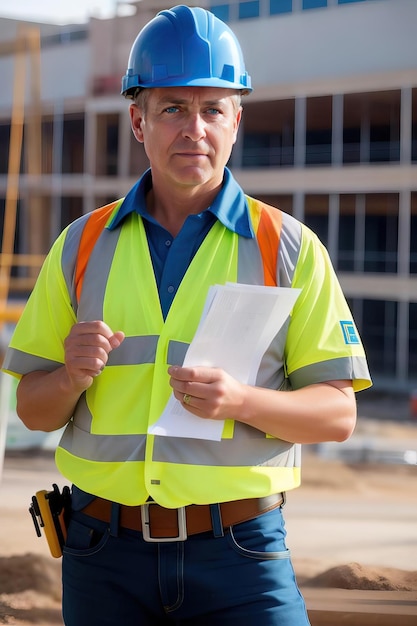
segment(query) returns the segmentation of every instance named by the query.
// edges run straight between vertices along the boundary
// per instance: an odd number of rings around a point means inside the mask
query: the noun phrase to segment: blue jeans
[[[122,529],[116,531],[107,524],[78,512],[74,512],[68,530],[68,536],[63,558],[63,613],[66,626],[159,626],[172,624],[178,626],[308,626],[309,622],[303,599],[297,586],[289,552],[285,543],[286,532],[281,509],[277,508],[249,521],[235,525],[218,537],[209,532],[191,536],[183,542],[149,543],[144,541],[140,532]]]

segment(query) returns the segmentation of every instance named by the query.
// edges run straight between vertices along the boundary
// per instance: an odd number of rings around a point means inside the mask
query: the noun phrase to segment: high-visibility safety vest
[[[348,308],[324,249],[309,229],[287,214],[247,197],[254,238],[240,237],[217,220],[206,236],[184,276],[165,321],[162,315],[156,283],[142,218],[135,211],[127,216],[120,227],[108,229],[121,201],[114,203],[83,216],[70,225],[56,241],[37,279],[40,287],[33,292],[9,348],[4,369],[21,375],[35,369],[54,369],[64,362],[63,341],[74,322],[103,319],[114,331],[123,330],[126,337],[120,347],[110,352],[107,366],[80,398],[56,451],[56,463],[62,474],[81,489],[107,499],[130,505],[142,504],[150,497],[163,506],[170,508],[268,495],[297,487],[300,483],[300,446],[271,436],[238,421],[225,420],[221,441],[150,435],[147,429],[159,419],[171,395],[167,367],[172,364],[180,365],[198,326],[209,286],[231,282],[301,288],[301,292],[292,315],[280,330],[264,356],[258,373],[257,386],[284,390],[323,380],[352,378],[356,390],[368,386],[369,380],[365,357]],[[41,342],[49,359],[42,359],[24,332],[25,324],[41,328],[41,307],[49,306],[50,328],[41,331]],[[326,340],[313,349],[309,340],[311,327]],[[44,303],[48,289],[62,294],[52,303]],[[319,307],[332,306],[325,317]],[[293,354],[289,348],[292,344],[297,347]]]

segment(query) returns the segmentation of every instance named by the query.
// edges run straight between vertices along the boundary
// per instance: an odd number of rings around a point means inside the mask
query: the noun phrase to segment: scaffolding
[[[12,302],[10,298],[12,271],[12,267],[27,268],[26,275],[21,277],[26,288],[33,284],[45,256],[38,254],[15,254],[17,223],[17,218],[22,160],[23,134],[25,129],[26,173],[36,181],[41,175],[41,93],[40,70],[40,31],[36,28],[19,25],[16,39],[0,44],[0,56],[14,56],[14,79],[8,162],[7,183],[0,257],[0,331],[3,332],[5,323],[15,324],[21,315],[25,302]],[[12,376],[0,374],[0,481],[2,474],[6,444],[7,427],[10,413],[13,408],[14,387]],[[28,199],[28,214],[33,219],[39,217],[41,209],[39,193],[34,192]],[[26,85],[30,84],[30,99],[26,116],[25,111]],[[33,251],[33,241],[29,241],[29,250]],[[18,287],[19,277],[14,282]]]
[[[7,322],[14,323],[18,320],[25,302],[10,302],[12,267],[26,268],[30,280],[23,276],[14,280],[15,286],[32,286],[45,255],[37,254],[15,254],[17,215],[19,196],[19,188],[22,158],[23,134],[25,127],[26,173],[35,184],[41,173],[41,94],[40,65],[40,33],[38,28],[20,25],[15,40],[0,43],[0,56],[13,54],[15,62],[14,71],[13,99],[11,120],[9,150],[7,184],[0,258],[0,329]],[[37,192],[30,193],[28,214],[39,215],[41,198]],[[30,101],[25,112],[25,94],[26,84],[30,84]]]

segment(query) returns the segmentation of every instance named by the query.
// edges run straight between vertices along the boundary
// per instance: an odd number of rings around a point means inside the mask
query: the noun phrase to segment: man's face
[[[135,104],[131,105],[130,113],[133,132],[138,142],[143,142],[152,170],[153,184],[158,185],[194,188],[198,187],[213,188],[221,184],[224,167],[228,160],[236,137],[241,115],[241,108],[237,106],[233,90],[207,87],[171,87],[150,89],[146,99],[146,104],[142,109]]]

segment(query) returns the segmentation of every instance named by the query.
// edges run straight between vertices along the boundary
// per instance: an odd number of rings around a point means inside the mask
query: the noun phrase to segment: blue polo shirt
[[[147,171],[127,194],[116,215],[108,228],[115,229],[127,215],[135,211],[143,218],[158,289],[161,307],[165,319],[182,279],[195,254],[211,227],[217,219],[226,227],[239,235],[249,238],[254,237],[244,192],[233,177],[229,170],[225,168],[223,186],[210,207],[198,214],[188,216],[178,234],[175,238],[149,214],[146,207],[146,196],[152,185],[151,169]]]

